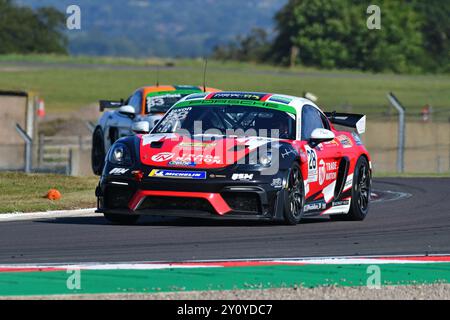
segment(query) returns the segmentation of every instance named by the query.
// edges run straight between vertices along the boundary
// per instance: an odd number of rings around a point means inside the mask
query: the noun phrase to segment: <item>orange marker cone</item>
[[[61,194],[58,190],[54,189],[50,189],[47,194],[47,199],[52,200],[60,200],[61,198]]]
[[[44,118],[45,116],[45,104],[43,100],[41,98],[38,103],[38,105],[37,114],[39,118]]]

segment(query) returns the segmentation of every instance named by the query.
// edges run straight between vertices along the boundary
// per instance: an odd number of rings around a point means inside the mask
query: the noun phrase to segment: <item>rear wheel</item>
[[[352,193],[350,209],[349,213],[344,215],[331,215],[330,218],[335,220],[360,221],[364,219],[368,213],[369,209],[369,205],[371,190],[371,180],[369,164],[365,157],[360,157],[357,162],[354,172],[352,189]]]
[[[305,198],[304,189],[304,185],[303,178],[301,173],[300,166],[296,163],[294,163],[291,168],[288,178],[288,183],[287,190],[285,190],[284,213],[284,219],[285,223],[290,225],[294,225],[299,223],[303,215],[303,210]]]
[[[114,224],[125,225],[132,225],[136,223],[140,217],[139,215],[135,215],[115,214],[106,214],[105,212],[104,216],[106,219]]]
[[[101,127],[97,127],[93,133],[92,144],[91,159],[92,169],[95,175],[101,175],[102,173],[105,162],[105,158],[106,154],[105,153],[104,138],[103,131]]]

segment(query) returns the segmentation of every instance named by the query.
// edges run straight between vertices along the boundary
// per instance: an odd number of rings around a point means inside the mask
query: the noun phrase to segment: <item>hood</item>
[[[168,167],[172,168],[177,167],[181,168],[214,169],[225,167],[235,163],[256,149],[266,145],[270,142],[279,139],[275,139],[260,137],[229,137],[213,135],[195,135],[191,137],[177,134],[149,134],[141,137],[140,148],[140,159],[142,164],[155,167]]]

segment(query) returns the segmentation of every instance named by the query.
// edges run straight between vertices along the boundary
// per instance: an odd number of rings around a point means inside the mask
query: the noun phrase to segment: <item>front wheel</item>
[[[351,202],[350,209],[348,214],[332,215],[329,217],[334,220],[359,221],[364,220],[368,213],[369,209],[369,205],[371,190],[371,176],[369,164],[365,157],[360,157],[357,162],[355,168],[354,172],[351,196]]]
[[[285,190],[284,213],[284,220],[286,224],[291,225],[295,225],[299,223],[303,215],[303,210],[305,199],[304,187],[304,183],[300,167],[297,163],[294,163],[291,168],[289,172],[287,184],[287,190]]]
[[[104,216],[107,220],[114,224],[123,225],[132,225],[136,223],[140,217],[139,215],[135,215],[115,214],[106,214],[105,212]]]
[[[93,173],[96,175],[101,175],[104,167],[105,161],[105,155],[106,157],[105,151],[104,136],[103,131],[101,127],[97,127],[93,134],[92,142],[91,161]]]

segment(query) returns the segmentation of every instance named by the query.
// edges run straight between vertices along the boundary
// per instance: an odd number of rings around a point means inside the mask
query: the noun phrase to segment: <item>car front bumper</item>
[[[109,214],[127,214],[209,218],[223,219],[270,220],[279,220],[283,218],[281,201],[284,190],[280,184],[273,186],[274,179],[282,179],[283,173],[279,172],[274,176],[259,176],[253,181],[233,181],[227,177],[213,179],[209,173],[207,179],[199,181],[185,179],[151,178],[146,175],[139,181],[130,176],[124,175],[119,176],[111,175],[103,176],[96,191],[98,202],[98,208],[97,212]]]

